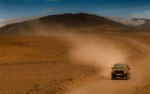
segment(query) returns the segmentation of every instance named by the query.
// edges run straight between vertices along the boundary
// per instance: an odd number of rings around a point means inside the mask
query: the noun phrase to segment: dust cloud
[[[96,65],[94,66],[99,66],[101,69],[100,75],[106,78],[110,78],[110,71],[112,70],[110,70],[112,66],[116,63],[122,63],[126,62],[126,61],[125,57],[126,58],[124,54],[122,54],[122,51],[115,45],[110,41],[103,37],[84,36],[81,36],[77,35],[73,37],[72,38],[71,40],[74,44],[71,54],[72,58],[83,61],[84,62],[86,62],[83,64]],[[80,61],[79,64],[81,64]]]
[[[142,64],[137,61],[130,61],[127,59],[128,57],[129,56],[122,52],[122,50],[118,44],[113,41],[102,36],[103,37],[89,36],[79,36],[79,35],[71,37],[70,41],[72,41],[72,42],[74,46],[73,46],[71,54],[72,58],[86,62],[84,64],[94,65],[99,66],[100,70],[99,75],[101,77],[93,81],[90,81],[83,85],[77,87],[65,94],[148,94],[149,91],[145,90],[147,91],[140,90],[143,86],[148,84],[149,83],[148,80],[150,78],[147,71],[149,68],[150,67],[148,63],[149,59],[145,57],[145,59]],[[132,69],[131,72],[131,79],[127,81],[125,80],[111,80],[110,78],[111,74],[111,67],[116,63],[127,63],[130,62],[135,62],[137,63],[130,64]],[[140,42],[131,40],[125,40],[121,38],[118,39],[122,41],[122,42],[126,41],[128,43],[126,44],[131,44],[133,45],[139,50],[145,54],[149,55],[150,52],[149,47],[148,45],[145,45]],[[146,50],[149,53],[145,53]],[[147,66],[147,67],[145,66],[146,64]]]

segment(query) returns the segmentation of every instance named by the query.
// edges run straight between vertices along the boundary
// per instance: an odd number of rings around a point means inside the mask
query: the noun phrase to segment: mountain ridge
[[[133,28],[129,26],[107,19],[105,17],[94,15],[95,14],[79,13],[75,14],[67,13],[68,14],[51,15],[47,16],[32,20],[26,21],[19,23],[10,24],[0,28],[0,35],[30,35],[34,34],[41,29],[42,33],[44,31],[52,32],[62,31],[60,30],[64,29],[64,31],[68,29],[79,29],[84,28],[97,27],[94,29],[98,31],[96,32],[105,31],[121,31],[126,32],[135,31],[139,31],[134,29],[136,28]],[[81,31],[87,32],[88,30],[88,33],[91,32],[87,29],[85,29]],[[92,28],[91,31],[93,30]],[[108,29],[109,28],[111,29]]]

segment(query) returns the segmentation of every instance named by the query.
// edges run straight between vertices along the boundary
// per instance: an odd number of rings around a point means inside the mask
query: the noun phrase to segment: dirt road
[[[150,77],[149,73],[150,63],[150,37],[147,35],[137,35],[127,34],[129,35],[121,34],[122,35],[117,34],[113,34],[81,35],[75,34],[63,35],[41,36],[7,37],[0,37],[0,70],[0,94],[63,94],[121,94],[150,94]],[[111,68],[116,62],[127,63],[131,66],[131,73],[132,71],[131,79],[127,81],[125,80],[110,80],[110,74]]]
[[[74,41],[75,45],[73,56],[75,58],[86,62],[88,62],[84,64],[90,64],[99,66],[103,69],[100,72],[98,77],[91,81],[87,82],[84,84],[75,88],[72,89],[68,92],[64,94],[150,94],[150,75],[149,71],[150,65],[150,45],[143,42],[135,38],[129,37],[118,36],[114,36],[113,38],[108,37],[94,38],[83,38],[83,36],[80,40],[79,37],[77,41]],[[111,80],[110,73],[110,69],[112,65],[117,62],[128,63],[131,67],[131,71],[132,75],[130,80]]]

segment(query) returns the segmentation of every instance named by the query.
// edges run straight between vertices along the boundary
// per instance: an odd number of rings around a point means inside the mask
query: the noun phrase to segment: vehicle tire
[[[115,77],[112,73],[111,75],[111,79],[114,80],[115,80]]]
[[[115,80],[114,76],[113,78],[112,76],[112,80]]]
[[[126,80],[128,80],[128,76],[126,74],[125,79]]]
[[[114,80],[115,80],[115,78],[112,74],[111,79]]]

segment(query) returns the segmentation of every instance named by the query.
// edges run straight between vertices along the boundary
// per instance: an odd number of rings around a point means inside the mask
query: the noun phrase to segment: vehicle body
[[[130,79],[131,71],[130,73],[130,68],[128,64],[114,64],[114,66],[112,68],[111,76],[112,80],[119,79],[123,79],[127,80]]]

